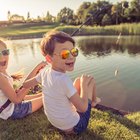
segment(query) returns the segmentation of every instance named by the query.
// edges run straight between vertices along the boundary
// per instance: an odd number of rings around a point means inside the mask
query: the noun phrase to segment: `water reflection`
[[[97,57],[107,55],[109,55],[115,52],[118,53],[125,53],[127,51],[129,55],[134,56],[138,54],[140,54],[140,38],[139,36],[131,37],[128,36],[124,37],[124,36],[119,39],[119,43],[117,42],[116,44],[117,36],[111,37],[108,40],[108,36],[104,37],[98,36],[100,37],[94,36],[96,37],[83,38],[79,39],[77,45],[78,43],[78,47],[80,48],[82,52],[85,56],[89,55],[96,55]]]
[[[117,108],[131,111],[135,111],[140,110],[139,100],[140,98],[140,85],[139,87],[140,79],[139,73],[140,69],[140,62],[139,58],[140,54],[140,37],[136,36],[121,36],[118,43],[116,44],[118,37],[116,36],[84,36],[80,37],[75,37],[76,45],[79,49],[79,55],[75,65],[75,69],[72,73],[68,73],[71,78],[73,79],[84,74],[88,74],[94,76],[97,86],[97,94],[102,100],[102,104],[103,104]],[[39,44],[41,39],[27,39],[23,40],[12,40],[9,46],[10,50],[10,54],[9,65],[8,70],[12,73],[19,70],[24,69],[25,74],[29,73],[33,68],[35,66],[45,58],[40,53]],[[114,74],[116,67],[119,72],[116,77]]]
[[[29,46],[31,50],[32,54],[34,58],[36,57],[35,54],[35,48],[38,47],[39,47],[39,45],[40,41],[36,41],[34,38],[29,44]]]

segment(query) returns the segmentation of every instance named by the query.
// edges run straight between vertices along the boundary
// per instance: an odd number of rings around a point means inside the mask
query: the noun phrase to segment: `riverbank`
[[[128,115],[124,117],[117,116],[108,112],[104,112],[94,109],[92,109],[91,114],[91,116],[88,127],[86,131],[79,135],[66,135],[63,133],[59,131],[50,124],[43,112],[43,109],[41,109],[35,113],[32,114],[23,119],[19,120],[10,120],[10,119],[5,121],[0,119],[0,139],[3,140],[7,140],[11,139],[16,140],[30,139],[37,140],[65,140],[84,140],[82,139],[89,140],[136,140],[140,140],[140,113],[135,113]]]
[[[69,34],[71,34],[79,28],[81,26],[68,26],[55,24],[51,25],[40,25],[42,26],[36,25],[32,26],[27,24],[28,25],[24,25],[20,24],[22,25],[13,25],[1,28],[0,37],[1,37],[13,40],[20,39],[37,38],[42,38],[45,33],[53,29],[56,30],[63,31]],[[105,27],[97,26],[92,27],[90,26],[83,26],[75,35],[81,36],[86,35],[119,35],[120,33],[123,35],[140,35],[140,23],[134,23],[132,24],[124,24],[109,26],[103,26]]]

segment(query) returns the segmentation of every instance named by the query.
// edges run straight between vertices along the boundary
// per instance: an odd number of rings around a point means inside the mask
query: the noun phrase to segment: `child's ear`
[[[50,55],[46,55],[45,58],[48,63],[51,63],[52,61],[52,59]]]

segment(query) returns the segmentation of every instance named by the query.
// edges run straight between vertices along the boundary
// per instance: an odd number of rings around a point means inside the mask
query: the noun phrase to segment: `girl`
[[[12,77],[8,74],[7,69],[9,57],[9,50],[8,50],[5,42],[0,39],[0,118],[4,119],[5,120],[9,118],[16,119],[22,118],[34,112],[40,108],[42,107],[42,95],[41,93],[36,95],[25,95],[28,93],[29,89],[22,88],[16,91],[15,90],[13,87],[13,78],[15,79],[19,77],[20,79],[20,76],[19,75],[13,76]],[[39,70],[45,66],[47,64],[44,62],[39,63],[28,76],[26,79],[31,78],[37,74]],[[23,101],[23,100],[27,100],[28,101]]]

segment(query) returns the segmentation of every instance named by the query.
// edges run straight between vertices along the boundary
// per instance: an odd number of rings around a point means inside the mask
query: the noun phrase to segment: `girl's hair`
[[[6,43],[5,43],[3,38],[0,38],[0,46],[4,46],[6,49],[7,47]]]
[[[63,43],[67,41],[68,41],[72,42],[75,47],[75,42],[73,38],[68,34],[64,32],[60,31],[56,31],[54,30],[52,31],[51,31],[44,35],[44,36],[40,44],[40,47],[43,55],[46,56],[48,53],[51,57],[52,56],[55,48],[55,43]]]
[[[17,72],[16,73],[11,75],[11,77],[14,78],[12,79],[16,81],[21,79],[22,77],[23,79],[23,72],[19,71]],[[5,39],[4,38],[0,38],[0,46],[5,46],[3,47],[7,48],[7,44],[6,46]]]

